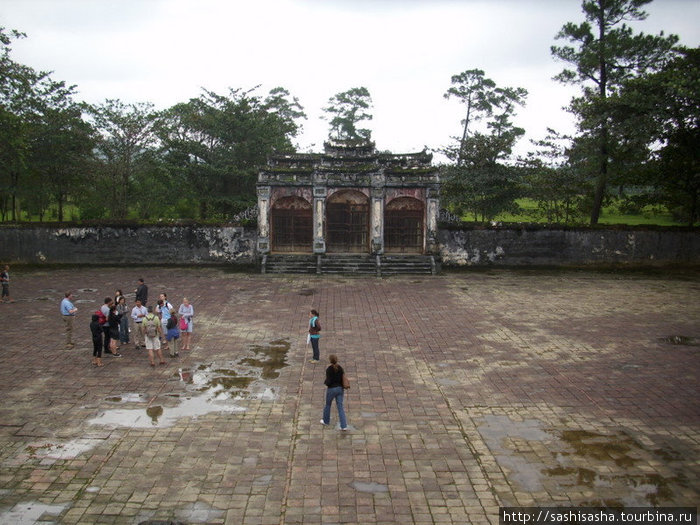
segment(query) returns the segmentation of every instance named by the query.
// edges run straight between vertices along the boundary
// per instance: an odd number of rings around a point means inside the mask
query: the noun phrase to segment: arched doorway
[[[302,252],[307,253],[312,251],[313,240],[312,227],[312,205],[302,197],[291,196],[281,198],[273,203],[271,211],[271,247],[274,252]]]
[[[385,206],[384,243],[386,252],[403,253],[423,253],[424,235],[424,205],[420,200],[410,197],[400,197],[392,200]]]
[[[326,244],[328,252],[345,253],[367,253],[369,249],[369,208],[368,197],[360,192],[352,190],[344,190],[333,194],[326,200]]]

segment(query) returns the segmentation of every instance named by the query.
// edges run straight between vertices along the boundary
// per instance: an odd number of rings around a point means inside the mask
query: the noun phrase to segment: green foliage
[[[524,105],[527,92],[524,88],[497,87],[493,81],[485,78],[483,70],[473,69],[452,77],[453,87],[448,90],[444,97],[456,97],[467,106],[466,118],[462,121],[463,131],[461,139],[455,139],[456,144],[443,150],[449,159],[454,161],[456,165],[444,167],[442,178],[443,184],[441,193],[445,206],[460,215],[470,212],[476,220],[491,220],[500,213],[517,211],[516,199],[522,195],[521,172],[508,163],[516,141],[526,132],[521,128],[514,126],[511,120],[518,106]],[[470,130],[470,123],[486,121],[481,131]]]
[[[584,196],[587,188],[570,162],[568,157],[570,140],[549,129],[547,137],[539,141],[532,141],[537,149],[530,153],[526,159],[521,159],[521,164],[523,168],[526,193],[537,205],[531,212],[538,219],[553,223],[572,224],[580,222],[583,216],[585,201]]]
[[[555,38],[567,41],[572,45],[551,46],[551,55],[571,65],[554,78],[565,83],[573,83],[582,86],[582,96],[573,99],[570,109],[578,118],[581,137],[586,141],[595,141],[596,147],[590,150],[591,162],[595,163],[596,182],[590,223],[595,224],[599,219],[611,173],[615,176],[615,171],[624,172],[624,167],[639,155],[639,141],[626,141],[621,122],[613,118],[607,98],[619,89],[623,83],[651,72],[673,54],[673,47],[678,41],[677,36],[635,34],[625,22],[645,19],[647,15],[641,8],[652,0],[583,0],[582,5],[585,21],[579,24],[568,22],[562,28]]]
[[[251,91],[231,90],[226,96],[205,90],[201,96],[174,106],[164,113],[158,128],[158,136],[161,142],[160,155],[172,176],[177,180],[180,196],[197,203],[199,217],[203,219],[231,216],[256,202],[255,185],[258,170],[273,151],[293,151],[291,140],[300,130],[296,120],[305,116],[297,100],[282,88],[274,88],[265,99]]]
[[[352,88],[347,91],[339,93],[329,99],[328,106],[322,109],[328,114],[327,118],[331,124],[330,136],[339,140],[368,141],[372,132],[368,129],[361,129],[357,128],[358,123],[367,120],[372,120],[372,115],[369,111],[373,105],[368,88],[360,87]]]
[[[638,168],[635,183],[644,185],[647,191],[634,199],[640,203],[662,203],[686,224],[691,225],[700,220],[700,110],[700,48],[679,48],[679,55],[664,65],[658,72],[628,81],[610,101],[615,115],[622,115],[625,120],[628,134],[639,137],[638,141],[644,151],[646,162]]]

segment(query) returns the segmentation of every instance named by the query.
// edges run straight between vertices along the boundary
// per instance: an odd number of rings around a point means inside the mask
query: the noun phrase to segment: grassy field
[[[621,225],[621,224],[634,226],[643,225],[676,226],[683,225],[674,221],[672,215],[667,211],[652,207],[647,207],[639,214],[624,214],[619,212],[616,205],[612,205],[604,208],[599,219],[599,224]],[[531,199],[518,199],[517,202],[522,211],[518,214],[505,213],[498,216],[495,221],[506,222],[544,223],[535,215],[536,203]],[[589,218],[584,216],[581,221],[582,224],[588,224]],[[465,220],[471,221],[472,217],[465,217]]]

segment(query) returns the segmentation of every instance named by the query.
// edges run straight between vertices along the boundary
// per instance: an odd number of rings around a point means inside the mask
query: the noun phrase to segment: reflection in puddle
[[[200,364],[193,370],[180,369],[177,374],[184,383],[194,385],[199,392],[211,391],[221,399],[227,397],[239,397],[253,393],[255,397],[262,398],[256,393],[250,391],[251,385],[257,381],[275,379],[279,377],[281,368],[288,366],[286,362],[286,358],[291,345],[288,340],[276,340],[264,345],[257,345],[250,347],[250,351],[255,355],[251,357],[243,357],[233,362]],[[268,387],[264,387],[268,393],[272,390]],[[269,394],[262,397],[267,398]]]
[[[113,427],[148,428],[155,427],[162,428],[172,426],[179,418],[195,418],[211,413],[234,413],[245,412],[244,408],[228,404],[219,403],[206,396],[198,396],[183,399],[179,406],[171,407],[154,406],[138,409],[120,409],[107,411],[88,421],[89,424]]]
[[[487,415],[477,429],[510,482],[528,492],[544,491],[548,493],[586,494],[587,500],[572,502],[577,505],[590,506],[615,506],[622,507],[671,505],[684,502],[676,500],[678,493],[684,493],[689,485],[683,466],[684,456],[666,444],[662,447],[647,448],[622,429],[605,434],[584,430],[545,430],[541,422],[536,420],[513,421],[507,416]],[[663,464],[663,474],[648,470],[649,466]],[[549,450],[551,459],[544,455],[531,452]]]
[[[201,364],[192,369],[179,369],[175,377],[185,384],[190,395],[177,399],[181,401],[176,407],[168,407],[167,403],[132,409],[109,410],[90,420],[89,424],[115,427],[125,427],[142,428],[171,426],[180,418],[193,418],[214,412],[242,412],[246,409],[231,404],[232,400],[244,398],[272,401],[276,398],[276,390],[263,381],[279,378],[280,369],[286,366],[286,358],[291,344],[286,340],[276,340],[264,345],[257,345],[250,348],[252,355],[242,357],[236,361],[222,364],[218,363]],[[144,395],[132,393],[106,398],[111,403],[144,402]],[[164,396],[172,398],[180,395],[172,393]]]
[[[119,403],[138,402],[142,401],[146,398],[143,394],[133,393],[125,393],[119,396],[109,397],[105,400],[114,403]]]

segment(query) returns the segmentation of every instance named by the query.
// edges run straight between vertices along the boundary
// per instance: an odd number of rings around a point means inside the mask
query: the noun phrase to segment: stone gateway
[[[438,253],[439,181],[438,170],[431,165],[432,155],[424,152],[405,154],[378,153],[373,142],[337,140],[324,143],[324,153],[272,155],[258,177],[258,252],[262,255],[272,253],[331,254],[434,254]]]

